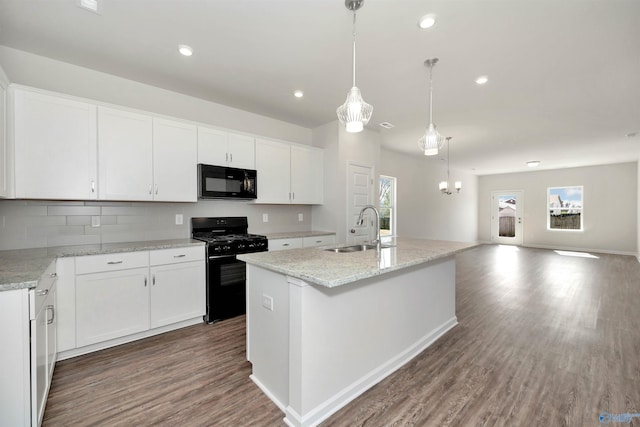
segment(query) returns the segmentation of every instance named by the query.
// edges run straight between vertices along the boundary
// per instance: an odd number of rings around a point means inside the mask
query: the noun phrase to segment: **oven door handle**
[[[236,255],[217,255],[213,256],[209,256],[208,259],[211,260],[220,259],[231,258],[235,258]]]

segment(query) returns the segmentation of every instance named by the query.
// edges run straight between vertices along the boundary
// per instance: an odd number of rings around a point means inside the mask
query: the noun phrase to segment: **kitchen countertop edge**
[[[150,241],[141,241],[103,244],[52,247],[46,248],[32,248],[0,251],[0,292],[4,291],[35,288],[41,275],[52,262],[61,257],[87,256],[114,253],[167,249],[180,247],[197,246],[205,246],[204,242],[188,238],[186,239],[177,239]]]

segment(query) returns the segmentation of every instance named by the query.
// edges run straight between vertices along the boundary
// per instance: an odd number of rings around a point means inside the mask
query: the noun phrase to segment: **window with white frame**
[[[547,229],[552,230],[583,231],[583,186],[571,186],[569,187],[549,187],[547,197],[548,206],[547,209]]]
[[[396,178],[394,177],[381,175],[379,179],[379,199],[380,221],[380,236],[396,236],[396,219],[397,215],[396,200]]]

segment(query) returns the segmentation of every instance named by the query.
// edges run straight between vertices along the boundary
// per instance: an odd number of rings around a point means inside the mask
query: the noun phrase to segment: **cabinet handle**
[[[150,196],[152,193],[152,184],[149,184],[149,188],[148,193]]]
[[[155,274],[153,274],[152,277],[152,285],[156,286],[155,285],[156,281],[155,276]]]
[[[95,182],[93,179],[91,182],[91,192],[94,193],[95,193]]]
[[[322,240],[316,240],[315,243],[322,243]]]
[[[229,160],[229,153],[225,153],[225,161],[228,162]]]
[[[51,319],[47,319],[47,324],[53,324],[53,323],[55,319],[55,310],[53,305],[47,305],[47,307],[46,307],[49,312],[50,309],[51,315]]]
[[[283,243],[285,244],[282,244],[282,246],[288,246],[291,244],[287,243]]]
[[[185,254],[181,254],[179,255],[175,255],[174,258],[181,258],[186,256]]]
[[[145,275],[144,280],[144,285],[146,288],[147,284],[147,278]]]
[[[158,186],[156,183],[155,188],[155,195],[158,195]]]
[[[233,157],[232,153],[229,154],[230,160],[230,162],[233,162]]]
[[[296,193],[292,192],[292,200],[295,200],[295,194]]]
[[[55,272],[51,273],[49,275],[50,278],[55,278],[57,277],[57,273]]]
[[[112,265],[121,264],[124,262],[121,260],[117,261],[111,261],[107,262],[108,265]]]
[[[36,292],[36,295],[39,296],[45,296],[49,293],[49,289],[44,289]]]

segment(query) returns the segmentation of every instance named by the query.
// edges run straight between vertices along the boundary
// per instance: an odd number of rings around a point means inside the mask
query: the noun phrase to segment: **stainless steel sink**
[[[376,250],[376,244],[357,244],[359,245],[354,245],[339,247],[325,249],[325,251],[333,252],[338,253],[344,253],[357,252],[371,250]],[[381,245],[381,248],[386,248],[391,247],[388,245]]]

